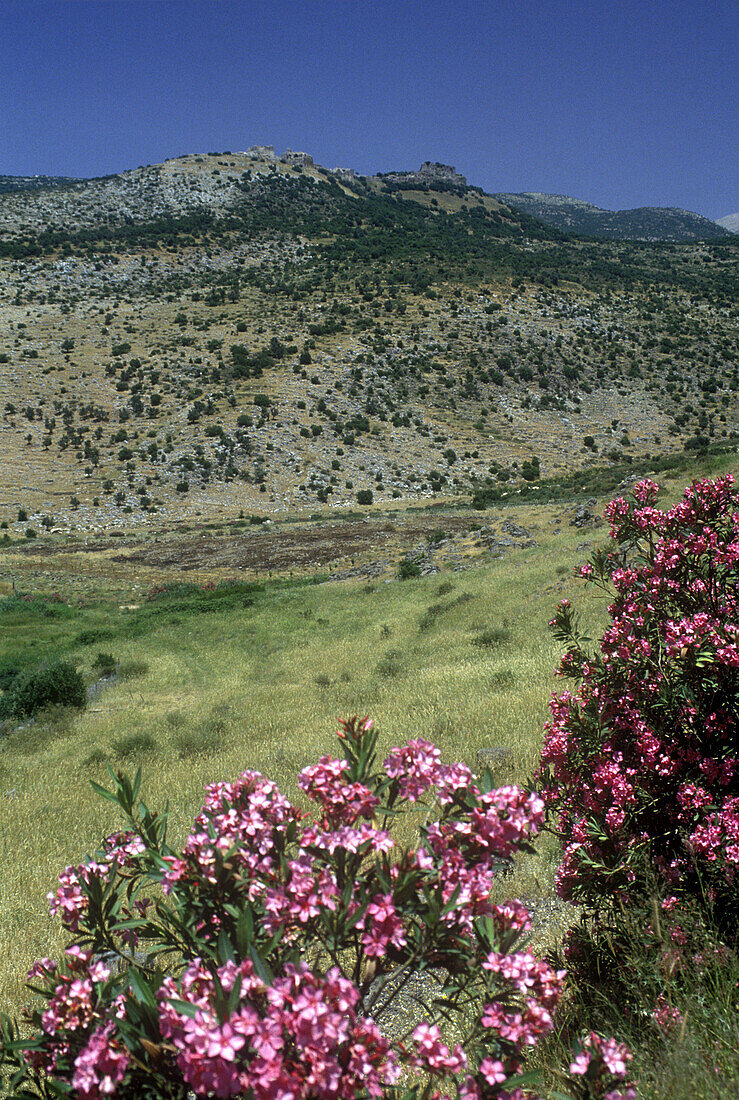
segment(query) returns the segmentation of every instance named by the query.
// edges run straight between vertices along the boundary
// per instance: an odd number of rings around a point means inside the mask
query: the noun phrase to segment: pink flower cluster
[[[376,736],[368,719],[342,723],[343,759],[324,758],[301,773],[299,786],[318,809],[314,818],[297,809],[264,777],[248,770],[233,783],[214,783],[181,850],[166,845],[166,820],[134,804],[139,783],[117,778],[117,800],[132,822],[131,832],[110,838],[92,860],[64,872],[51,906],[80,942],[67,950],[63,969],[47,958],[37,962],[28,978],[46,1003],[29,1011],[19,1072],[39,1071],[85,1100],[146,1095],[252,1096],[257,1100],[352,1100],[391,1094],[404,1069],[455,1091],[464,1100],[518,1100],[524,1094],[505,1085],[522,1068],[528,1048],[550,1031],[565,975],[516,945],[530,925],[528,910],[517,900],[493,904],[490,893],[501,863],[528,846],[543,824],[544,804],[538,796],[514,786],[482,791],[465,764],[443,765],[437,748],[420,739],[395,750],[375,772]],[[444,975],[443,1011],[415,1027],[410,1040],[390,1042],[382,1023],[405,976],[431,968]],[[426,795],[427,808],[415,845],[404,846],[377,822],[395,821],[406,804]],[[444,1038],[442,1019],[469,1010],[469,987],[476,984],[482,1009],[464,1024],[469,1036],[465,1050]],[[120,963],[115,969],[86,948],[102,943]]]
[[[398,783],[399,798],[412,802],[417,801],[431,789],[442,805],[450,805],[454,800],[456,792],[468,789],[472,780],[472,773],[466,765],[460,763],[449,765],[442,764],[440,751],[432,744],[420,739],[409,741],[403,748],[395,748],[384,763],[385,773]]]
[[[124,1078],[130,1059],[128,1053],[117,1038],[115,1024],[111,1021],[93,1032],[85,1046],[75,1059],[72,1081],[78,1100],[101,1100],[105,1097],[115,1095],[121,1082]]]
[[[627,1066],[632,1057],[626,1046],[612,1039],[606,1039],[591,1031],[583,1041],[581,1050],[570,1066],[570,1074],[586,1079],[590,1090],[589,1095],[601,1097],[605,1100],[636,1100],[636,1089],[629,1085],[617,1088],[609,1087],[615,1082],[623,1082],[627,1075]]]
[[[324,755],[316,765],[305,768],[300,774],[298,781],[300,788],[306,792],[312,800],[319,803],[323,808],[326,821],[334,825],[342,824],[351,825],[359,818],[371,818],[379,801],[376,795],[360,783],[348,783],[345,778],[348,765],[347,760],[333,760]]]
[[[598,657],[591,657],[582,649],[573,610],[565,601],[553,621],[555,633],[569,644],[559,671],[580,680],[576,693],[564,692],[553,698],[539,777],[547,808],[557,813],[564,854],[557,880],[561,896],[584,901],[627,893],[655,871],[665,882],[700,895],[699,878],[710,883],[713,897],[733,891],[739,882],[739,763],[737,732],[739,684],[739,500],[732,477],[694,483],[675,507],[661,512],[654,504],[659,487],[647,479],[633,488],[633,501],[617,498],[605,510],[617,548],[604,563],[596,558],[582,573],[592,582],[616,590]],[[651,868],[643,863],[649,851]]]
[[[299,812],[281,794],[275,784],[254,771],[246,771],[233,783],[214,783],[206,789],[206,801],[187,840],[181,857],[166,856],[170,869],[162,881],[165,892],[171,892],[176,882],[205,880],[215,887],[223,875],[230,876],[236,871],[249,880],[256,880],[259,875],[267,875],[274,869],[279,836],[288,824],[299,819]]]
[[[67,867],[59,877],[60,887],[47,895],[51,916],[59,916],[69,930],[75,933],[78,929],[80,920],[88,905],[88,900],[83,887],[93,879],[104,879],[118,872],[121,868],[133,866],[137,857],[143,853],[145,846],[141,838],[131,833],[111,835],[105,842],[104,848],[98,859],[88,861],[76,867]]]
[[[187,968],[179,982],[167,977],[159,990],[161,1033],[177,1050],[176,1060],[184,1079],[196,1094],[223,1097],[250,1094],[257,1100],[299,1100],[303,1098],[353,1098],[364,1088],[371,1097],[380,1097],[385,1086],[395,1082],[400,1073],[396,1058],[374,1022],[358,1013],[360,993],[335,967],[322,977],[311,972],[306,963],[285,966],[285,974],[267,987],[255,974],[251,960],[223,965],[213,974],[196,958]],[[230,1010],[218,1012],[218,988],[237,995]]]
[[[666,1033],[680,1027],[683,1023],[683,1017],[678,1008],[668,1002],[663,994],[659,994],[653,1014],[653,1019],[660,1031]]]
[[[51,959],[42,959],[31,968],[28,975],[29,981],[41,979],[49,984],[49,992],[45,1010],[39,1015],[44,1042],[27,1051],[28,1064],[53,1076],[64,1065],[70,1065],[73,1086],[81,1100],[97,1100],[115,1094],[129,1064],[129,1055],[117,1034],[115,1019],[110,1019],[110,1014],[121,1013],[122,1001],[118,997],[108,1004],[101,998],[101,987],[110,977],[110,970],[103,962],[94,959],[92,953],[73,945],[66,950],[63,970]]]

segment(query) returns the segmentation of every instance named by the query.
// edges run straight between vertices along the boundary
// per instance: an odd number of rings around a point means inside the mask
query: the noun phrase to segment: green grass
[[[0,846],[0,982],[3,1006],[19,1008],[25,968],[38,954],[54,954],[63,942],[57,925],[46,916],[45,896],[66,864],[77,861],[119,822],[91,790],[89,780],[107,781],[107,767],[142,768],[148,805],[171,803],[174,834],[182,837],[200,805],[205,784],[253,767],[278,781],[287,794],[297,798],[297,772],[324,752],[333,752],[337,717],[368,712],[378,724],[382,750],[418,735],[439,743],[447,759],[462,759],[475,766],[477,749],[500,745],[513,751],[516,775],[524,779],[535,767],[558,650],[545,628],[555,601],[575,583],[557,576],[555,562],[580,560],[570,544],[580,535],[568,531],[553,555],[551,545],[513,553],[506,559],[462,573],[371,586],[352,582],[337,584],[269,583],[223,597],[201,591],[177,592],[129,612],[111,604],[65,609],[62,617],[43,618],[14,609],[5,616],[14,633],[3,633],[0,654],[59,655],[78,663],[90,681],[101,643],[119,662],[119,675],[80,714],[55,714],[3,737],[0,752],[1,841]],[[518,893],[549,890],[553,857],[551,851],[522,870]],[[489,634],[496,639],[492,647],[478,641]]]

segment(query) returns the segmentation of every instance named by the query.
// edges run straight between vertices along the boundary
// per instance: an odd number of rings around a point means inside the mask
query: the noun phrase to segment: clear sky
[[[473,183],[491,191],[541,191],[570,194],[609,208],[680,206],[715,218],[739,210],[739,5],[735,0],[0,0],[0,174],[93,176],[156,162],[187,152],[241,150],[257,142],[310,151],[321,165],[353,167],[362,173],[414,167],[427,158],[453,164]]]

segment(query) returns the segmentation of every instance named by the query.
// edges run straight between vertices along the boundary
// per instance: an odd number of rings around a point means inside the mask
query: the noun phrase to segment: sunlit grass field
[[[382,750],[418,735],[438,743],[447,759],[462,759],[475,768],[478,750],[500,746],[511,750],[511,762],[500,769],[500,781],[521,780],[534,772],[559,650],[545,627],[558,598],[581,590],[569,574],[581,556],[573,549],[580,535],[573,530],[483,567],[402,582],[269,585],[225,611],[197,611],[197,600],[164,600],[130,612],[107,604],[72,611],[70,617],[22,622],[22,612],[6,612],[3,623],[6,647],[14,634],[46,654],[68,637],[85,639],[66,653],[92,681],[96,653],[110,651],[126,674],[101,690],[85,712],[41,718],[4,736],[0,758],[0,984],[3,1007],[18,1009],[26,966],[36,957],[59,950],[62,940],[57,922],[48,918],[45,897],[63,866],[77,861],[121,821],[89,784],[108,781],[107,766],[131,770],[143,766],[146,803],[155,808],[170,800],[173,836],[181,837],[199,808],[205,784],[252,767],[275,779],[289,796],[298,797],[296,779],[301,767],[334,750],[337,717],[368,712],[378,725]],[[538,893],[550,889],[552,867],[544,856],[521,874],[517,892]],[[597,620],[603,605],[583,595],[585,615]],[[103,629],[109,636],[90,642]]]

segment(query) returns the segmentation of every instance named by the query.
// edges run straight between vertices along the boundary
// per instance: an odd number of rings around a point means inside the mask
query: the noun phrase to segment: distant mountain
[[[695,213],[677,208],[646,207],[614,212],[568,196],[532,192],[526,193],[496,193],[494,197],[504,203],[564,232],[600,238],[684,242],[724,237],[730,228]]]
[[[739,233],[739,213],[736,213],[728,215],[716,220],[716,223],[732,233]]]
[[[76,178],[39,175],[29,177],[0,175],[0,194],[14,193],[28,191],[34,191],[66,187],[77,182]]]

